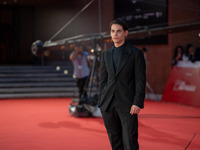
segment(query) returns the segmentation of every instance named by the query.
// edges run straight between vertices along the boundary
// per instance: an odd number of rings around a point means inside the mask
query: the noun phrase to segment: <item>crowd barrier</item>
[[[184,104],[195,106],[200,106],[200,61],[192,63],[193,62],[187,62],[181,61],[175,66],[174,66],[170,74],[170,76],[167,83],[161,100],[163,101],[167,101],[172,102]]]

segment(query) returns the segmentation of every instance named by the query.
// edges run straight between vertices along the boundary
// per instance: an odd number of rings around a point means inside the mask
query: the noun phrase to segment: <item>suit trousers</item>
[[[121,112],[119,108],[120,106],[117,105],[117,100],[115,96],[114,96],[111,103],[106,111],[101,111],[104,122],[107,132],[110,142],[112,149],[113,150],[137,150],[139,149],[138,138],[138,118],[137,114],[133,115],[132,115],[128,112]]]

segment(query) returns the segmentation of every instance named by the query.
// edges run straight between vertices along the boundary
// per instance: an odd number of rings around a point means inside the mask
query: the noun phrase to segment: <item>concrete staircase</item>
[[[0,66],[0,99],[21,98],[34,98],[55,97],[70,97],[77,96],[78,94],[78,88],[77,90],[75,79],[72,77],[73,69],[72,65],[67,65],[63,66],[60,66],[60,70],[58,66]]]

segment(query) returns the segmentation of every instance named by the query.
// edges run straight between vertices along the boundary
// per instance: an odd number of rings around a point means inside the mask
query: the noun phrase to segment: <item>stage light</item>
[[[91,53],[94,53],[94,49],[91,49]]]
[[[56,69],[58,72],[60,70],[60,66],[57,66]]]
[[[200,33],[198,35],[200,38]]]
[[[41,56],[43,53],[43,42],[39,40],[38,40],[34,42],[33,42],[31,46],[31,51],[33,55],[37,56]]]
[[[68,70],[64,70],[64,74],[68,74]]]

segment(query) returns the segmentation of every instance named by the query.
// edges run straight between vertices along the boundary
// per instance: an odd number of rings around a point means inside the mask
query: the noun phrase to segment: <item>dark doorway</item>
[[[33,42],[34,34],[34,8],[29,6],[0,6],[0,65],[26,64],[28,64],[32,62],[32,56],[30,50],[31,43]]]

